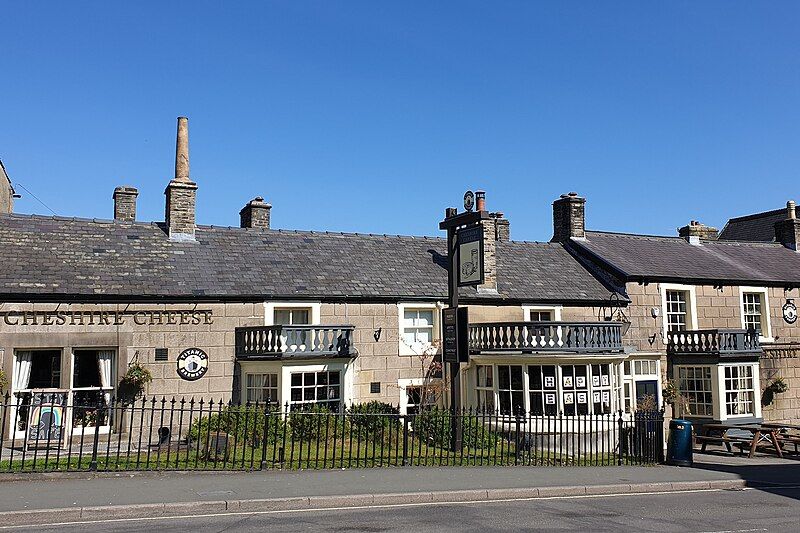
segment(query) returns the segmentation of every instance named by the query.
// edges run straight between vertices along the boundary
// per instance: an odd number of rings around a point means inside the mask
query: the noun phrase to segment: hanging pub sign
[[[200,379],[207,372],[208,366],[208,356],[204,351],[198,348],[190,348],[185,350],[178,356],[177,363],[177,373],[183,379],[189,381],[194,381]]]
[[[458,276],[458,286],[464,286],[479,285],[484,283],[484,259],[483,230],[482,225],[479,224],[460,228],[457,232],[458,256],[457,272]]]
[[[797,319],[797,307],[792,298],[788,298],[786,302],[783,306],[783,317],[785,321],[790,324],[794,324]]]
[[[443,354],[444,362],[450,363],[469,362],[468,331],[468,309],[465,307],[447,308],[442,311],[443,335]]]
[[[32,390],[28,420],[26,445],[36,447],[47,446],[60,446],[64,433],[64,416],[67,394],[66,390]]]

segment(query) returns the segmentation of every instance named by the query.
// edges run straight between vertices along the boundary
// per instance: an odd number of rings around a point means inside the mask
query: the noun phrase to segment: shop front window
[[[712,371],[711,367],[705,366],[682,366],[678,368],[678,387],[681,394],[685,398],[684,407],[688,412],[682,414],[705,417],[709,417],[713,416],[713,402]]]
[[[493,371],[494,367],[491,365],[477,365],[476,370],[477,380],[476,385],[478,409],[488,412],[493,412],[495,409],[495,399]]]
[[[530,414],[538,416],[545,415],[550,416],[557,415],[558,409],[556,378],[556,366],[552,365],[528,365],[528,371],[530,406]]]
[[[754,385],[753,367],[749,365],[724,366],[725,382],[726,414],[730,416],[743,415],[754,415],[755,394]]]
[[[511,415],[516,413],[525,411],[523,381],[522,365],[500,365],[498,368],[498,389],[500,413],[504,415]]]

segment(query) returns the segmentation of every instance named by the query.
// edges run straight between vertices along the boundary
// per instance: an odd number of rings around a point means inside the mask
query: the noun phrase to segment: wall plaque
[[[185,350],[178,356],[177,363],[177,373],[183,379],[189,381],[194,381],[200,379],[207,372],[208,366],[208,356],[204,351],[198,348],[190,348]]]

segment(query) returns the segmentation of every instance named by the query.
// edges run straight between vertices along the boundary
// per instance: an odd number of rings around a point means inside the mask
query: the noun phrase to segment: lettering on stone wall
[[[174,325],[206,325],[213,324],[213,312],[209,310],[145,310],[123,311],[67,311],[56,310],[52,311],[12,311],[0,312],[0,324],[10,326],[118,326],[132,323],[138,326]]]

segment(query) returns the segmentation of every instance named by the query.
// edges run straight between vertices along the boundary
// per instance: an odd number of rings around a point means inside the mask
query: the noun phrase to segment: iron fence
[[[2,453],[0,457],[0,472],[93,471],[319,469],[394,466],[543,465],[594,465],[650,464],[663,462],[663,412],[650,412],[565,416],[546,416],[520,412],[513,416],[468,408],[455,413],[441,408],[427,408],[417,413],[401,414],[397,408],[374,402],[333,411],[317,406],[302,408],[264,404],[235,404],[211,400],[151,398],[128,403],[114,400],[72,405],[55,403],[40,395],[38,401],[7,395],[0,407]]]

